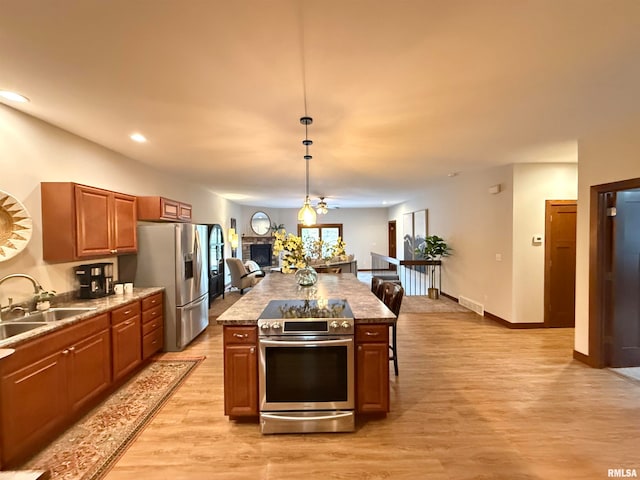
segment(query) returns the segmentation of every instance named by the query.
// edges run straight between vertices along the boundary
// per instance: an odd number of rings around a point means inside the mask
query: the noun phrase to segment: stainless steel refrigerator
[[[119,266],[120,278],[127,277],[131,278],[135,270],[134,283],[136,287],[165,286],[164,331],[164,351],[180,351],[208,326],[208,227],[204,225],[173,223],[139,223],[137,228],[138,242],[138,254],[119,257]]]

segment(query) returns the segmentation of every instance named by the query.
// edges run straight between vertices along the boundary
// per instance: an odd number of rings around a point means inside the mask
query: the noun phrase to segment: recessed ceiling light
[[[0,90],[0,97],[2,97],[8,100],[22,103],[26,103],[30,101],[27,97],[11,91],[6,91],[2,90],[1,92]]]
[[[130,135],[130,138],[134,141],[139,143],[143,143],[147,141],[146,137],[143,135],[139,133],[134,133]]]

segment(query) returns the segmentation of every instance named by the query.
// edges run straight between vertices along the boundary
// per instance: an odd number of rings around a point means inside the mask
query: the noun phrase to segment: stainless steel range
[[[355,385],[354,374],[354,318],[347,301],[340,299],[320,299],[316,300],[272,300],[262,313],[258,321],[260,354],[259,361],[260,419],[262,433],[348,432],[354,430]]]

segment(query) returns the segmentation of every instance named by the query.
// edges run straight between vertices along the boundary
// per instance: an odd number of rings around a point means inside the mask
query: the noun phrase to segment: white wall
[[[346,254],[354,254],[357,261],[359,269],[371,269],[371,252],[381,253],[386,255],[388,251],[388,239],[387,235],[388,217],[388,208],[364,208],[362,209],[330,209],[327,214],[317,216],[317,224],[330,224],[339,223],[343,224],[343,239],[346,243]],[[268,214],[272,223],[283,224],[287,232],[297,234],[297,228],[298,222],[297,217],[298,209],[274,209],[244,206],[243,211],[245,221],[243,225],[238,225],[241,234],[254,235],[249,224],[251,216],[257,211],[262,211]]]
[[[576,310],[575,350],[588,356],[589,326],[589,250],[590,228],[589,218],[590,214],[590,186],[635,178],[640,178],[640,118],[629,119],[627,124],[609,131],[580,140],[578,145],[579,159],[578,192],[577,256]]]
[[[390,218],[396,219],[398,226],[398,245],[402,244],[402,214],[426,208],[428,212],[428,234],[442,236],[453,249],[453,255],[443,260],[442,281],[443,291],[456,297],[465,296],[484,305],[485,310],[510,322],[543,322],[544,292],[544,246],[532,247],[531,238],[534,233],[544,233],[545,199],[575,199],[577,194],[577,168],[575,164],[518,164],[462,174],[427,185],[423,195],[390,210]],[[489,187],[500,184],[500,194],[490,194]]]
[[[535,246],[532,242],[532,237],[537,234],[545,235],[545,200],[577,200],[577,163],[553,164],[541,164],[514,164],[513,259],[513,308],[512,322],[533,323],[544,323],[544,293],[545,249],[544,242]],[[577,159],[577,143],[574,157]]]
[[[193,221],[200,223],[219,223],[224,226],[229,226],[229,217],[233,216],[243,221],[241,208],[204,188],[162,173],[131,159],[5,106],[0,104],[0,190],[8,192],[24,204],[32,217],[34,228],[32,238],[26,249],[8,261],[0,262],[0,278],[11,273],[28,273],[38,279],[45,289],[53,289],[60,293],[73,290],[74,286],[73,266],[87,261],[53,264],[46,264],[42,258],[42,231],[40,182],[51,181],[70,181],[135,195],[160,195],[193,204]],[[14,280],[0,286],[0,303],[5,305],[7,296],[14,296],[16,302],[30,293],[28,282]],[[104,259],[93,259],[89,261],[115,261],[114,256]]]
[[[455,297],[464,296],[483,304],[486,310],[507,320],[511,320],[512,312],[512,200],[512,166],[505,166],[484,170],[464,173],[454,177],[447,177],[425,185],[424,193],[410,201],[389,209],[389,219],[395,219],[398,227],[398,245],[402,245],[403,213],[428,209],[428,234],[442,236],[453,250],[451,256],[444,259],[442,269],[442,290]],[[501,184],[502,192],[496,195],[488,193],[489,186]],[[502,255],[502,261],[496,261],[496,254]]]

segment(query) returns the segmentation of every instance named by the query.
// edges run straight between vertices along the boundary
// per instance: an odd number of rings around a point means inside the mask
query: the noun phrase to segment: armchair
[[[264,276],[264,272],[262,270],[248,271],[241,259],[235,258],[227,258],[226,260],[231,276],[231,286],[238,288],[241,294],[243,294],[244,289],[255,286]]]

